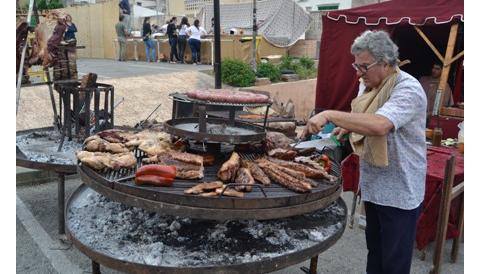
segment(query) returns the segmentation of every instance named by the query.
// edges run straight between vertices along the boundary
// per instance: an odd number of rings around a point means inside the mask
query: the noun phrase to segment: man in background
[[[431,71],[431,75],[427,76],[422,76],[419,80],[426,94],[427,98],[427,117],[431,116],[432,114],[435,101],[436,94],[439,84],[440,78],[442,71],[442,65],[439,63],[434,63]],[[452,92],[450,87],[447,82],[445,87],[444,94],[444,99],[442,107],[453,106]]]
[[[117,38],[119,46],[119,61],[126,61],[125,52],[126,54],[126,42],[128,34],[126,27],[123,21],[124,21],[124,15],[120,15],[119,17],[119,21],[115,26],[116,31],[117,35]]]
[[[120,0],[119,5],[120,9],[120,13],[124,16],[124,22],[128,33],[132,32],[131,31],[131,12],[130,5],[128,0]]]

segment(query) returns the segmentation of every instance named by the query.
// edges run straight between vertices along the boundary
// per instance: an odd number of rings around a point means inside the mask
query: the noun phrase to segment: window
[[[339,4],[326,4],[322,5],[318,5],[317,8],[318,11],[322,11],[337,10],[339,8]]]

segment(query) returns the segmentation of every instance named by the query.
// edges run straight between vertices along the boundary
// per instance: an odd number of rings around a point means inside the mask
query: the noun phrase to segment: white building
[[[306,10],[309,11],[324,11],[333,10],[344,9],[348,9],[352,7],[352,0],[296,0],[297,3]]]

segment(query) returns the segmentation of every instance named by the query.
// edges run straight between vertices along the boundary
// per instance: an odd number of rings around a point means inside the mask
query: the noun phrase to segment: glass
[[[368,65],[366,64],[360,64],[352,63],[352,67],[357,71],[361,72],[362,73],[367,73],[368,70],[378,63],[376,60],[374,63]]]

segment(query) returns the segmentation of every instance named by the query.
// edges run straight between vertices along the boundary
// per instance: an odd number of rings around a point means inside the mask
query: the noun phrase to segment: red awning
[[[322,17],[323,27],[320,49],[320,58],[318,68],[316,95],[316,109],[332,109],[350,111],[350,101],[357,96],[358,88],[358,83],[355,72],[351,65],[355,58],[350,53],[350,48],[355,38],[367,29],[383,29],[391,34],[401,27],[412,27],[409,25],[419,25],[426,28],[440,28],[436,32],[441,35],[445,34],[444,27],[453,22],[464,21],[464,11],[463,0],[393,0],[391,1],[344,10],[333,11]],[[407,37],[400,37],[401,41],[393,41],[413,44],[418,50],[426,45],[412,29],[413,34]],[[399,45],[400,53],[404,55],[407,47]],[[418,65],[422,60],[413,60],[413,65]],[[431,54],[430,50],[426,47],[424,55]],[[396,32],[403,35],[409,32]]]

